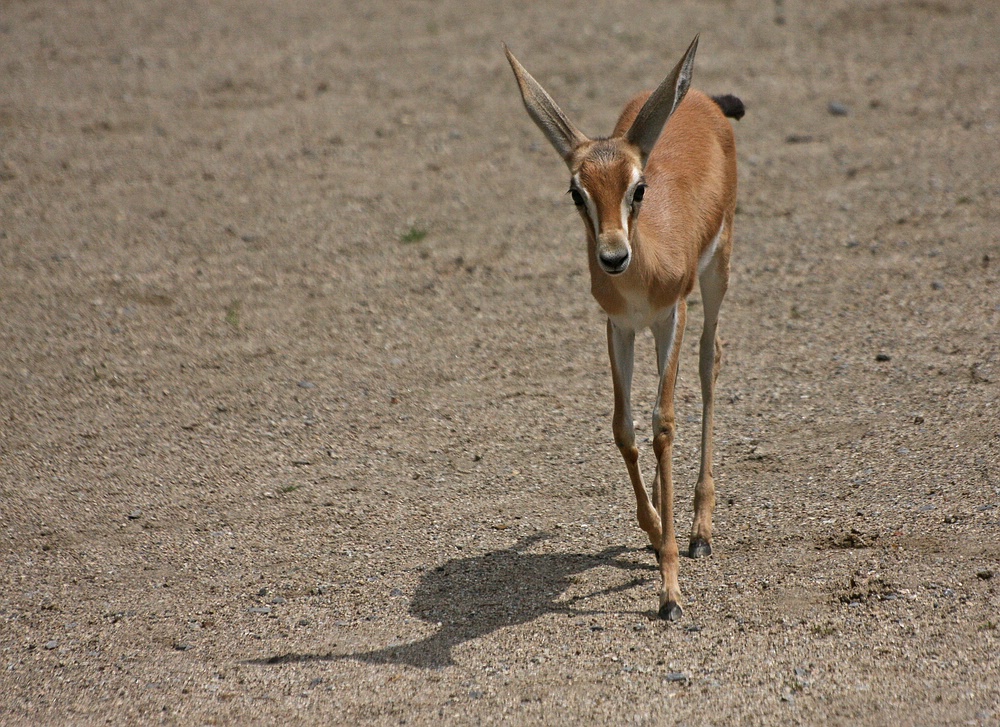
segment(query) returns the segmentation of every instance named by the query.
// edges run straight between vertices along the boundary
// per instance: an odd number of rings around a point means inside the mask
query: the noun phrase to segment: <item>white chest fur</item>
[[[610,317],[613,323],[620,328],[637,331],[649,328],[655,324],[669,319],[673,314],[675,306],[653,309],[648,298],[642,291],[622,291],[626,302],[626,308],[624,313]]]

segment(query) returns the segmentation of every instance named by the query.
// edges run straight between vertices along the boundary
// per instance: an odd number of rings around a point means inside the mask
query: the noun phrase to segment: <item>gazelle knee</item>
[[[635,438],[634,427],[631,422],[613,422],[613,435],[616,446],[623,451],[635,448]]]
[[[675,418],[671,416],[655,414],[653,420],[653,426],[654,438],[653,436],[654,449],[658,452],[663,450],[672,446],[675,440],[676,430]]]

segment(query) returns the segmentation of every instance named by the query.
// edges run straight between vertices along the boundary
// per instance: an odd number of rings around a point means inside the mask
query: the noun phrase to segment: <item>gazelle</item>
[[[677,66],[653,92],[637,95],[625,106],[610,137],[587,138],[570,122],[549,95],[504,46],[527,111],[571,170],[570,194],[586,227],[592,293],[608,316],[607,334],[614,393],[613,433],[635,491],[638,521],[658,555],[660,571],[659,618],[677,620],[683,615],[678,579],[679,551],[675,537],[671,464],[675,427],[674,391],[686,314],[686,300],[698,279],[704,308],[704,326],[700,342],[699,365],[703,408],[700,471],[694,497],[694,516],[688,551],[692,558],[710,556],[715,498],[712,466],[714,386],[721,361],[721,345],[717,335],[718,314],[728,285],[737,182],[734,133],[726,117],[741,119],[744,105],[734,96],[711,97],[689,89],[698,40],[696,36]],[[636,331],[651,328],[656,346],[659,388],[652,419],[657,466],[650,501],[639,466],[630,399]]]

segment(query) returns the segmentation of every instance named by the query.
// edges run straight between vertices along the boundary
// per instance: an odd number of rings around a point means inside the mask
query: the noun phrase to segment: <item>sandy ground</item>
[[[478,723],[1000,725],[1000,8],[990,0],[579,2],[144,2],[3,0],[0,16],[0,724]],[[610,433],[611,396],[602,315],[590,296],[582,229],[566,193],[566,170],[525,114],[499,44],[505,40],[585,132],[606,134],[629,95],[659,82],[696,32],[702,33],[694,85],[743,97],[749,113],[737,126],[741,182],[732,285],[721,319],[727,354],[717,396],[717,531],[711,559],[680,562],[686,616],[674,625],[656,619],[656,565],[634,520],[631,489]],[[680,533],[686,533],[697,463],[699,404],[695,357],[700,311],[695,293],[681,367],[676,465]],[[655,384],[651,339],[639,338],[635,401],[645,442]]]

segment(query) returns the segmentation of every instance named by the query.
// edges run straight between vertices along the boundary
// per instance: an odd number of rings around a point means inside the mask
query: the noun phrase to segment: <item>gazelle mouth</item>
[[[620,262],[616,260],[617,265],[598,257],[598,264],[603,271],[609,275],[614,276],[620,275],[626,271],[631,261],[631,255],[627,255]]]

